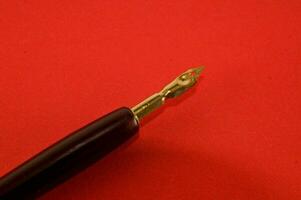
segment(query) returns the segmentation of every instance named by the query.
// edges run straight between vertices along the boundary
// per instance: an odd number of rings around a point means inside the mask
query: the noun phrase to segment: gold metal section
[[[196,68],[193,68],[188,70],[179,76],[174,80],[163,88],[160,92],[156,93],[137,105],[135,106],[131,109],[135,115],[137,119],[137,120],[141,120],[143,117],[152,112],[158,108],[162,105],[163,105],[166,100],[166,99],[173,98],[179,96],[196,84],[197,80],[204,68],[205,67],[200,67]]]

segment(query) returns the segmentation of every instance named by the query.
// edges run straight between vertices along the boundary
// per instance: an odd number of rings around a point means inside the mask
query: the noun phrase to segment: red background
[[[299,0],[261,1],[102,1],[59,0],[55,1],[1,0],[0,8],[0,171],[2,175],[67,134],[119,106],[132,106],[159,89],[182,72],[193,66],[206,65],[205,74],[192,95],[187,95],[175,106],[169,106],[141,128],[139,139],[126,148],[112,154],[79,175],[44,196],[43,200],[126,199],[240,199],[301,199],[301,127],[300,123],[301,35],[301,4]]]

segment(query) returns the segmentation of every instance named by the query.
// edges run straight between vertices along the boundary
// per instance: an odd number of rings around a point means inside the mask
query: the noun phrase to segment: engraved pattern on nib
[[[133,113],[134,113],[137,120],[138,121],[164,104],[166,99],[171,98],[173,98],[179,96],[195,85],[201,72],[203,71],[204,67],[197,67],[199,68],[194,68],[190,69],[183,73],[167,85],[158,93],[156,93],[137,105],[132,108]]]
[[[173,81],[171,83],[164,87],[162,91],[160,92],[164,97],[169,98],[173,98],[178,96],[182,94],[197,83],[198,78],[203,70],[205,68],[203,67],[199,67],[197,68],[193,68],[188,70],[179,76]]]

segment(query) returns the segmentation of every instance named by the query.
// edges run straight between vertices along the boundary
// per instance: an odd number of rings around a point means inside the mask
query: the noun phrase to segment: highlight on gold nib
[[[166,99],[173,98],[179,96],[184,93],[196,84],[199,77],[204,68],[205,67],[199,67],[195,68],[192,68],[183,73],[163,88],[160,92],[156,93],[137,105],[132,108],[132,110],[138,120],[141,120],[142,118],[158,108],[162,105],[163,105],[166,100]]]

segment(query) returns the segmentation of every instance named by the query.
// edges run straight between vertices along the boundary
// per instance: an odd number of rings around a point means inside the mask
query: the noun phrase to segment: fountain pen
[[[115,110],[74,132],[52,145],[0,178],[0,200],[8,200],[35,199],[59,184],[65,181],[97,161],[136,135],[138,131],[140,122],[143,118],[164,104],[167,99],[174,98],[184,93],[195,85],[204,67],[196,67],[188,70],[180,75],[166,86],[160,91],[151,96],[132,108],[122,107]]]

